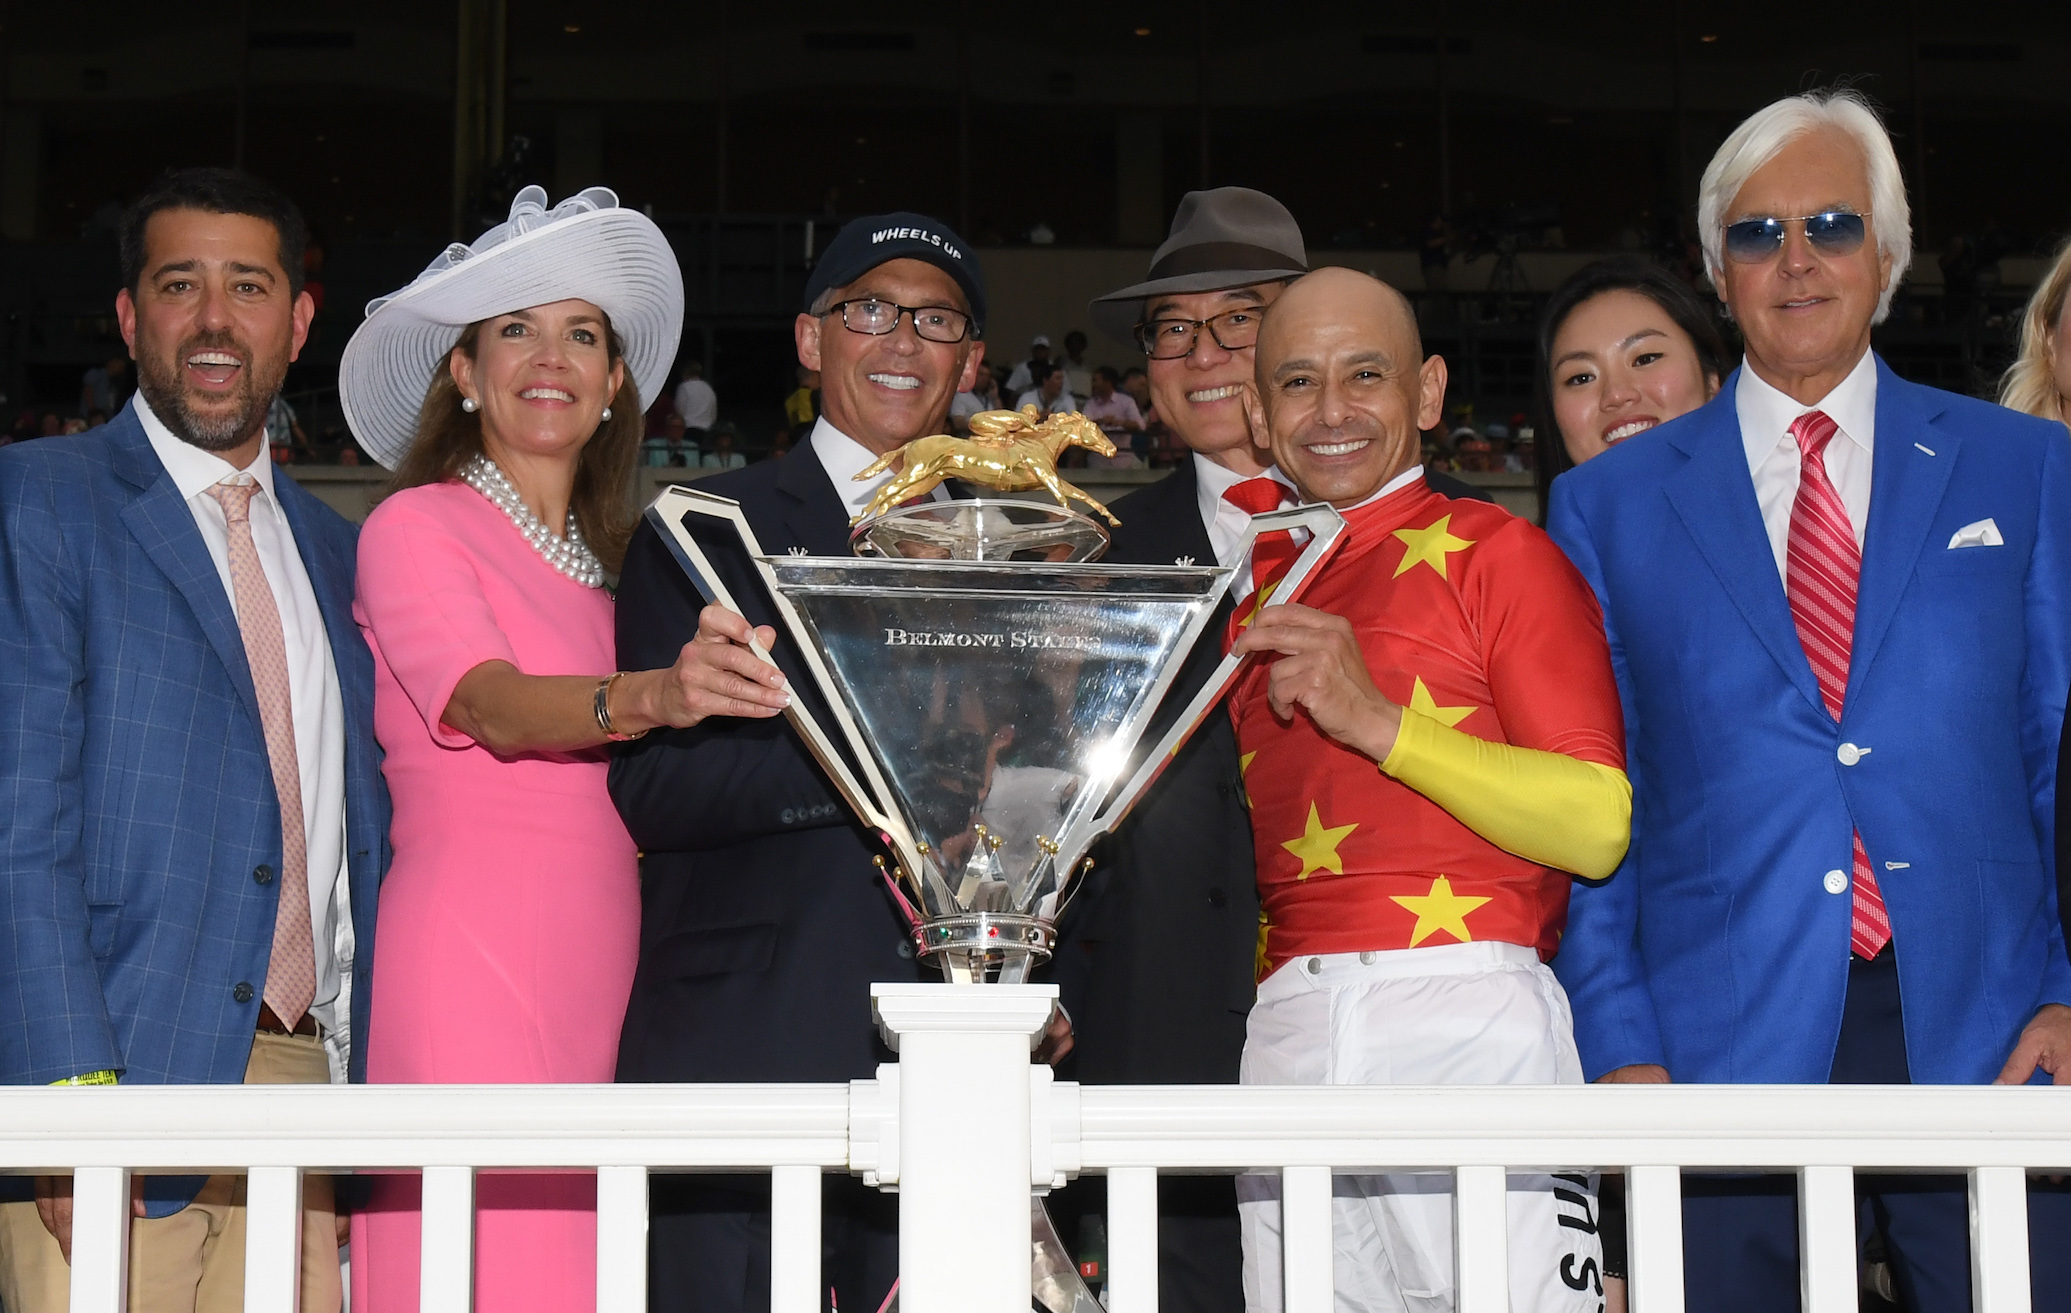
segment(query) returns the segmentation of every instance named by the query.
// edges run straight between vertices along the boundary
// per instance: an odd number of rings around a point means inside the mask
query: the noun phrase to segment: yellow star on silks
[[[1449,533],[1450,514],[1446,514],[1424,529],[1398,529],[1392,534],[1406,545],[1406,551],[1393,576],[1398,578],[1420,562],[1430,565],[1443,579],[1447,577],[1447,555],[1474,545],[1474,540],[1467,540]]]
[[[1240,772],[1240,788],[1247,808],[1253,805],[1248,793],[1248,784],[1245,780],[1250,765],[1257,754],[1256,750],[1241,755],[1239,760]]]
[[[1473,706],[1453,707],[1442,707],[1435,704],[1435,700],[1420,677],[1415,678],[1409,708],[1433,719],[1449,728],[1455,727],[1478,708]]]
[[[1254,591],[1249,608],[1239,619],[1237,627],[1240,631],[1251,626],[1278,587],[1281,581],[1277,579]]]
[[[1306,880],[1316,869],[1326,869],[1335,874],[1343,875],[1343,865],[1337,849],[1342,840],[1358,828],[1357,823],[1336,827],[1323,827],[1316,804],[1312,802],[1304,834],[1298,839],[1283,842],[1281,846],[1301,860],[1303,867],[1296,878]]]
[[[1428,894],[1421,896],[1391,896],[1391,900],[1417,916],[1409,946],[1414,948],[1436,931],[1444,931],[1460,942],[1471,942],[1472,936],[1466,924],[1467,915],[1490,901],[1490,897],[1458,896],[1453,893],[1449,879],[1443,875],[1434,878]]]

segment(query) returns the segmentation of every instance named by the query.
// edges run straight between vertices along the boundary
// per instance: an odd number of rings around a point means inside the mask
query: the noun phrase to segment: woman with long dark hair
[[[1539,418],[1536,465],[1541,524],[1554,477],[1619,443],[1700,406],[1716,394],[1729,364],[1715,314],[1686,286],[1659,267],[1637,258],[1620,256],[1592,262],[1567,279],[1551,296],[1539,324],[1537,388]]]

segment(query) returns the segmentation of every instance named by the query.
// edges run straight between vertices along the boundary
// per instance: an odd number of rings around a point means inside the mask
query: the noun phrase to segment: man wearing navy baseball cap
[[[642,853],[643,919],[638,970],[621,1039],[618,1079],[629,1082],[824,1082],[866,1078],[891,1057],[871,1026],[870,983],[922,979],[902,921],[871,862],[878,850],[783,718],[743,700],[738,714],[628,742],[610,767],[611,794]],[[850,222],[820,254],[794,326],[799,363],[820,375],[823,410],[808,439],[789,455],[701,480],[699,487],[737,500],[766,552],[847,556],[850,521],[888,477],[857,483],[852,476],[883,454],[917,437],[943,432],[951,397],[971,386],[983,358],[984,282],[972,251],[946,224],[919,214],[893,213]],[[656,1176],[650,1227],[650,1299],[653,1309],[757,1313],[769,1304],[769,1178]],[[690,641],[745,644],[757,628],[789,683],[824,725],[831,716],[789,642],[778,643],[764,590],[732,531],[694,530],[745,616],[708,606],[644,522],[629,546],[616,607],[620,665],[678,652]],[[825,1279],[841,1309],[879,1308],[897,1275],[897,1200],[836,1174],[824,1183]]]

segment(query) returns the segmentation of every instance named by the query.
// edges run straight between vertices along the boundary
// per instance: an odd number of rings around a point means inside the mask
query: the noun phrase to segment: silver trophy
[[[909,922],[916,950],[954,983],[1021,983],[1053,951],[1055,921],[1091,863],[1087,851],[1120,823],[1238,677],[1243,659],[1227,655],[1194,697],[1175,713],[1158,714],[1186,657],[1211,627],[1234,570],[1184,561],[1158,566],[1100,564],[1106,528],[1069,507],[1072,497],[1107,511],[1056,476],[1055,467],[979,479],[999,492],[1043,488],[1058,504],[1017,497],[969,497],[891,504],[891,491],[910,499],[924,482],[915,459],[853,528],[851,557],[766,554],[735,501],[680,485],[663,490],[646,514],[708,601],[740,611],[692,529],[700,519],[731,524],[834,722],[825,727],[795,698],[785,714],[852,809],[883,842],[885,880]],[[1302,553],[1261,604],[1293,600],[1335,547],[1344,522],[1327,504],[1255,516],[1242,549],[1259,533],[1292,529],[1309,535]],[[1035,1223],[1038,1304],[1054,1313],[1098,1312],[1037,1201]],[[975,461],[943,446],[951,475],[971,480]],[[1070,432],[1066,416],[1042,429]],[[972,443],[986,456],[1004,444]]]

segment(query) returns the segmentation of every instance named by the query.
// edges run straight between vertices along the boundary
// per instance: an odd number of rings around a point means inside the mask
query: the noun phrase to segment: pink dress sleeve
[[[441,722],[459,679],[477,666],[496,659],[518,665],[511,643],[496,621],[476,571],[473,549],[427,507],[416,505],[402,492],[374,511],[359,536],[356,617],[438,744],[454,749],[474,746],[475,740]]]

